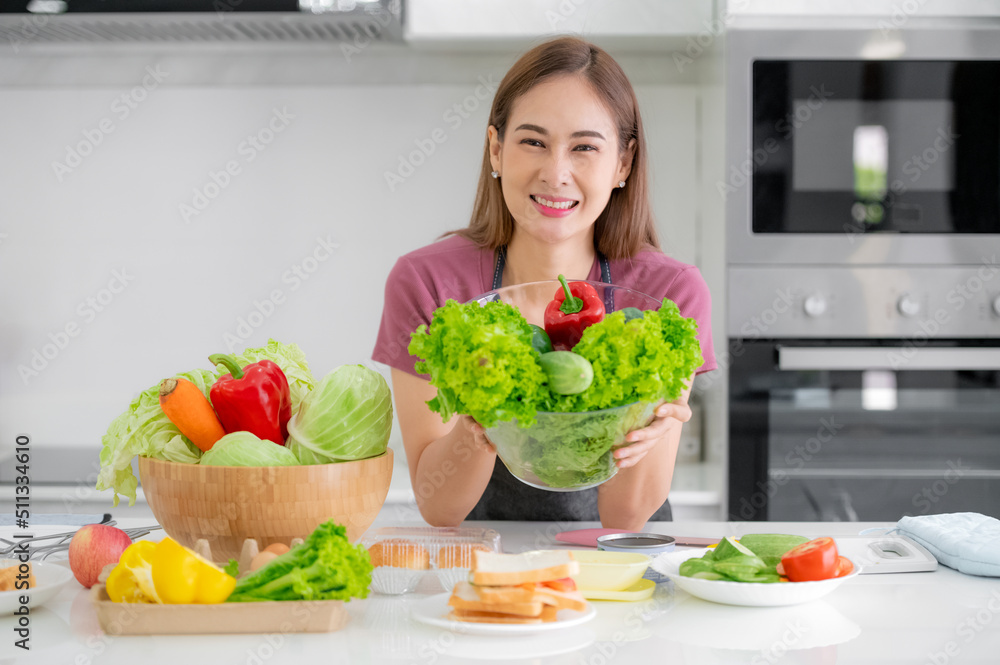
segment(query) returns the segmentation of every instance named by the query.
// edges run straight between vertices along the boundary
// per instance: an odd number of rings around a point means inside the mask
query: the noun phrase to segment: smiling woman
[[[464,303],[494,288],[558,278],[609,282],[677,303],[683,316],[696,319],[704,363],[698,373],[715,369],[710,330],[710,296],[698,269],[665,256],[660,250],[649,200],[645,137],[635,94],[623,70],[607,52],[578,38],[565,37],[542,44],[523,55],[500,83],[491,106],[478,189],[469,227],[446,234],[445,239],[401,257],[389,276],[380,332],[372,358],[391,366],[396,407],[418,506],[429,524],[454,526],[464,519],[601,520],[605,526],[637,530],[649,519],[670,519],[668,495],[682,424],[690,418],[686,391],[677,401],[660,406],[652,423],[627,435],[630,444],[614,452],[620,472],[601,487],[580,492],[550,493],[518,483],[500,462],[482,427],[466,414],[444,423],[426,406],[437,390],[414,369],[415,358],[406,353],[411,333],[421,324],[429,324],[434,310],[450,298]],[[540,323],[547,299],[519,306],[528,322]]]

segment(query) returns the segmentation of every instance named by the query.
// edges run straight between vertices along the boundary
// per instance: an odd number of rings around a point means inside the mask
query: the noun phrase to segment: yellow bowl
[[[139,457],[139,469],[142,488],[153,515],[168,535],[187,547],[193,547],[198,538],[208,539],[213,559],[224,562],[239,557],[245,538],[256,538],[260,548],[279,542],[287,544],[294,538],[305,538],[320,524],[330,519],[345,526],[350,542],[356,542],[375,519],[387,495],[391,477],[393,460],[392,450],[388,448],[384,454],[363,460],[327,464],[269,467],[231,467],[176,463]]]
[[[584,590],[618,591],[630,588],[642,578],[651,561],[651,557],[645,554],[594,550],[572,550],[572,554],[579,564],[580,572],[573,577],[579,589]]]

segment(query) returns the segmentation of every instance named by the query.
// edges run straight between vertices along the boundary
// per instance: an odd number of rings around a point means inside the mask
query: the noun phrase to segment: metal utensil
[[[27,549],[29,559],[36,558],[42,560],[55,553],[68,550],[69,544],[76,532],[74,531],[35,537],[14,542],[0,537],[0,542],[8,546],[0,550],[0,557],[6,557],[21,548],[26,548],[26,544],[49,540],[57,540],[57,542],[47,544],[41,547],[32,547]],[[162,527],[159,524],[155,525],[122,529],[130,539],[134,540]],[[102,523],[108,526],[113,526],[117,523],[113,520]]]

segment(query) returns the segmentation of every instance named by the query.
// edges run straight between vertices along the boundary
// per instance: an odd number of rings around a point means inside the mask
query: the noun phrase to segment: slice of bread
[[[540,617],[528,617],[508,615],[494,612],[490,612],[466,610],[458,610],[456,609],[447,615],[447,619],[456,621],[482,623],[507,624],[533,624],[542,623],[543,619]]]
[[[539,586],[535,593],[535,597],[548,607],[555,607],[557,610],[562,609],[569,609],[577,611],[585,611],[588,606],[586,599],[581,595],[579,591],[558,591],[544,587]]]
[[[527,583],[551,581],[571,576],[579,572],[579,566],[569,552],[552,550],[526,552],[519,554],[505,554],[489,551],[478,551],[473,551],[472,580],[476,585],[489,586],[517,585]]]
[[[511,615],[534,617],[541,615],[543,608],[543,602],[538,598],[531,598],[521,602],[506,602],[499,600],[499,596],[485,599],[481,599],[473,586],[467,582],[461,582],[456,585],[448,604],[457,610],[481,611]]]

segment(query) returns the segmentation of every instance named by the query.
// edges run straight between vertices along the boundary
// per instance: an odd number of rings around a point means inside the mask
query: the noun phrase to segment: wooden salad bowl
[[[276,542],[287,544],[294,538],[306,538],[318,525],[331,519],[345,526],[349,540],[355,543],[374,521],[386,498],[392,474],[393,452],[388,448],[384,454],[363,460],[330,464],[266,467],[230,467],[175,463],[140,456],[138,465],[141,485],[153,514],[168,536],[192,549],[198,539],[206,539],[217,562],[239,557],[245,538],[256,538],[261,549]]]

